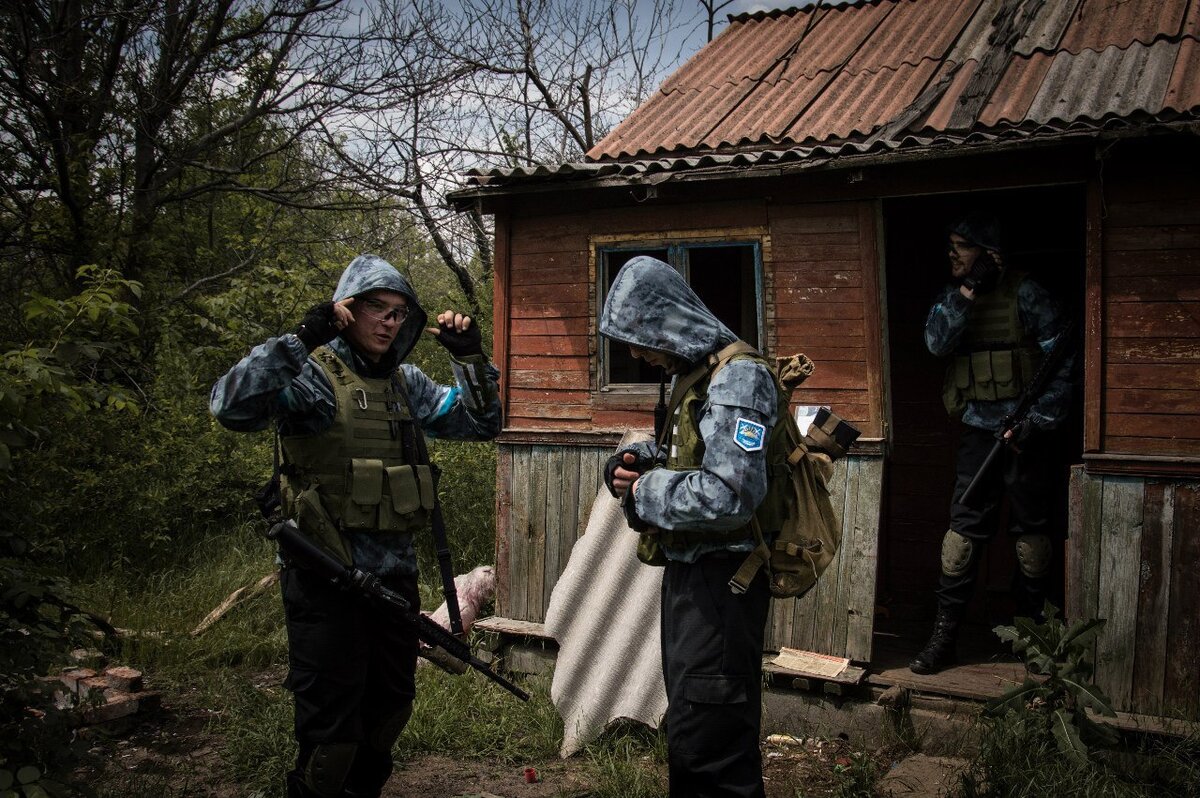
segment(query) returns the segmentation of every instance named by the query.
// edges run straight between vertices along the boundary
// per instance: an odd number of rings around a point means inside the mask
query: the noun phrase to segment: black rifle
[[[989,469],[1001,450],[1012,443],[1006,435],[1024,421],[1033,405],[1053,378],[1066,351],[1073,332],[1073,322],[1069,322],[1063,329],[1054,345],[1042,361],[1037,370],[1023,391],[1013,412],[1005,416],[999,429],[995,434],[996,442],[979,468],[961,497],[958,503],[968,506],[984,475]]]
[[[493,671],[481,660],[474,656],[469,645],[426,616],[414,610],[407,600],[382,584],[376,575],[342,563],[303,535],[291,519],[275,523],[266,535],[277,542],[286,556],[336,585],[367,598],[392,611],[406,623],[415,628],[419,639],[431,646],[442,649],[453,657],[467,664],[523,701],[529,701],[529,694]]]

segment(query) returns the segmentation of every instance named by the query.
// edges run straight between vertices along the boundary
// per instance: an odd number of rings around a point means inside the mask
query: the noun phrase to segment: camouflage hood
[[[671,354],[693,364],[709,354],[736,340],[737,336],[713,315],[678,272],[662,261],[646,256],[638,256],[622,267],[606,299],[599,321],[599,332],[614,341]]]
[[[375,255],[365,254],[353,259],[343,272],[332,298],[336,302],[349,297],[356,297],[369,291],[383,289],[400,293],[407,299],[409,312],[392,345],[397,364],[403,361],[417,343],[427,322],[427,314],[421,307],[409,282],[398,270],[385,260]],[[342,358],[348,354],[349,345],[340,337],[331,344]],[[350,311],[355,313],[355,305],[351,304]]]

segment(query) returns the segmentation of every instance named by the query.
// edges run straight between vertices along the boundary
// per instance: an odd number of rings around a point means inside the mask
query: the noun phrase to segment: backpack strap
[[[745,593],[760,569],[766,566],[769,572],[769,563],[771,556],[771,549],[766,543],[760,524],[756,516],[752,515],[750,525],[754,536],[755,548],[747,557],[734,575],[729,580],[728,585],[732,593],[739,595]]]
[[[691,388],[707,376],[709,382],[729,360],[739,354],[760,354],[754,347],[742,340],[736,341],[707,356],[691,371],[677,380],[672,390],[666,414],[667,419],[671,418]],[[669,425],[664,424],[664,428],[655,444],[660,449],[664,444]]]

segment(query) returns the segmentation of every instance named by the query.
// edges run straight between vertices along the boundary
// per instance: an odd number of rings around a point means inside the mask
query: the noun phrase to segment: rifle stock
[[[523,701],[529,701],[529,694],[492,670],[472,653],[469,645],[427,617],[415,611],[407,600],[382,584],[378,577],[371,573],[344,564],[303,535],[291,519],[275,523],[266,535],[277,542],[288,557],[342,588],[355,592],[390,609],[406,623],[415,628],[419,639],[431,646],[440,648],[482,674]]]

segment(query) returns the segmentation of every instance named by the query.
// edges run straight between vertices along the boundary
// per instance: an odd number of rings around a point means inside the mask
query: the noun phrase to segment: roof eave
[[[867,152],[847,152],[756,164],[731,164],[696,166],[679,165],[673,168],[606,175],[590,178],[562,171],[568,164],[559,165],[558,174],[540,179],[529,177],[487,185],[471,186],[446,194],[447,204],[460,212],[469,209],[480,200],[561,192],[568,189],[590,191],[677,182],[723,181],[859,168],[883,164],[902,164],[940,158],[961,158],[977,155],[1056,146],[1069,141],[1090,140],[1103,141],[1152,135],[1158,132],[1190,132],[1200,135],[1200,122],[1194,119],[1163,121],[1123,128],[1090,128],[1079,130],[1066,130],[1051,134],[1040,133],[1021,138],[950,141],[937,141],[922,145],[899,146]],[[661,157],[627,161],[623,165],[669,161],[680,164],[688,160],[705,160],[701,155],[680,155],[673,158]],[[590,170],[598,166],[593,162],[585,164]]]

